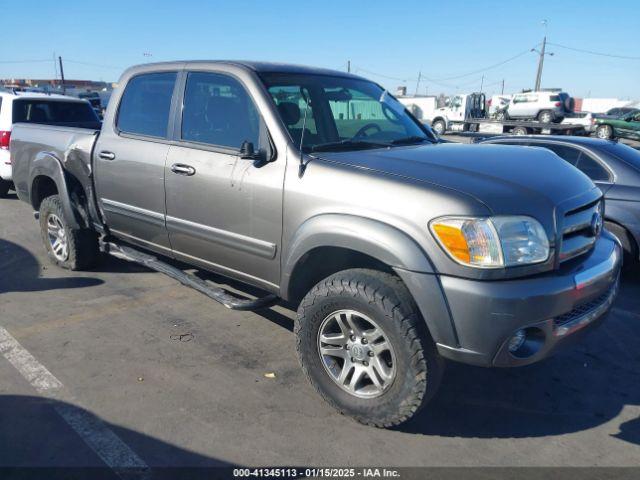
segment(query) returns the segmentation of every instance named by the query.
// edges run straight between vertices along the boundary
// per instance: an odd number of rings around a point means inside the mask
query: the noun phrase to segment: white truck
[[[536,133],[581,135],[585,132],[584,126],[571,123],[555,123],[562,120],[562,116],[556,112],[548,116],[546,107],[541,110],[534,112],[535,108],[532,106],[529,113],[521,113],[519,108],[512,109],[512,104],[495,111],[496,119],[489,118],[486,108],[486,96],[482,93],[472,93],[468,94],[458,94],[450,98],[447,106],[436,109],[431,119],[423,120],[425,123],[429,123],[434,131],[440,136],[447,131],[462,132],[468,131],[501,134],[509,133],[517,135],[523,135]],[[554,108],[558,109],[566,107],[556,107],[554,102]]]

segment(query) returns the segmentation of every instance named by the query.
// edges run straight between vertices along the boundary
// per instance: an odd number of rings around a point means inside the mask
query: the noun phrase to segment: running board
[[[277,299],[277,295],[269,294],[263,297],[252,300],[238,297],[219,287],[212,286],[203,280],[196,276],[185,272],[166,263],[151,255],[139,251],[131,247],[122,245],[109,241],[100,241],[100,247],[101,251],[120,259],[139,264],[156,271],[164,274],[176,280],[184,285],[192,288],[230,309],[237,310],[252,310],[269,307],[276,303]]]

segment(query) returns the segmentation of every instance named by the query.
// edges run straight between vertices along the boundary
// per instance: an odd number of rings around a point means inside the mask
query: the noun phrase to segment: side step
[[[166,263],[151,255],[139,251],[131,247],[108,241],[100,241],[100,248],[103,252],[107,253],[117,258],[140,264],[158,272],[162,273],[178,281],[182,284],[192,288],[230,309],[237,310],[253,310],[268,307],[276,303],[277,299],[276,295],[270,294],[263,297],[252,300],[237,297],[221,288],[212,286],[203,280],[194,275],[185,272]]]

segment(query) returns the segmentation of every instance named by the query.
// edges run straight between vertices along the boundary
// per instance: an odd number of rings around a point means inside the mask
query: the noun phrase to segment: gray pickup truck
[[[366,424],[389,427],[410,419],[437,391],[445,358],[475,365],[501,367],[525,365],[541,360],[600,321],[610,309],[617,291],[621,257],[618,240],[602,228],[603,194],[585,175],[547,150],[493,145],[460,145],[441,142],[381,86],[360,77],[337,71],[266,63],[198,61],[135,66],[124,73],[108,107],[101,130],[18,124],[13,131],[10,148],[18,196],[34,208],[50,260],[71,270],[91,268],[101,251],[146,265],[171,276],[233,309],[263,308],[279,298],[298,309],[295,329],[300,364],[313,386],[336,409]],[[177,269],[172,259],[222,274],[265,291],[259,298],[240,297]]]

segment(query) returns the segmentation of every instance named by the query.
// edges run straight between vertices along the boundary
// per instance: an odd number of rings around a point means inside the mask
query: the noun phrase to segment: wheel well
[[[433,119],[432,124],[432,125],[436,123],[437,121],[441,121],[445,123],[446,126],[446,120],[442,117],[437,117]]]
[[[637,259],[638,253],[638,245],[635,239],[631,233],[625,227],[618,223],[612,220],[606,219],[605,222],[605,227],[612,233],[617,236],[623,245],[623,247],[628,255],[632,256],[632,258]],[[619,238],[622,236],[623,238]]]
[[[366,268],[390,273],[394,273],[391,267],[377,259],[361,252],[341,247],[318,247],[303,255],[294,268],[289,283],[288,301],[297,304],[315,284],[333,274],[343,270],[354,268]]]
[[[39,175],[34,178],[31,189],[31,202],[34,209],[38,211],[42,202],[45,198],[59,193],[56,185],[52,178],[43,175]]]

